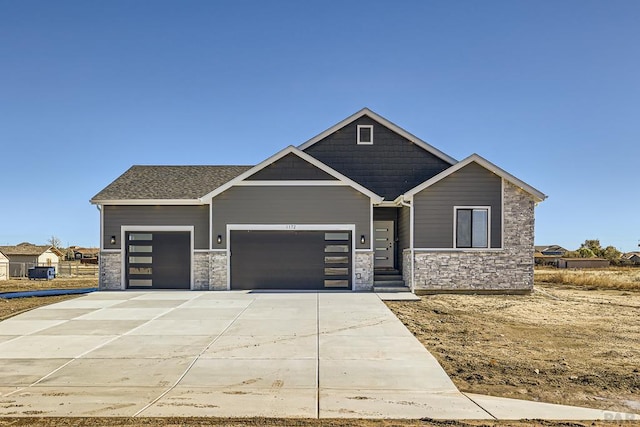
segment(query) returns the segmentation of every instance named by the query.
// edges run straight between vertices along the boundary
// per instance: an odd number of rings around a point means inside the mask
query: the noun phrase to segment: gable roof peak
[[[471,163],[475,163],[495,174],[505,180],[513,184],[527,192],[533,196],[536,202],[541,202],[545,200],[547,196],[535,188],[517,178],[496,165],[485,159],[478,154],[474,153],[461,161],[431,178],[423,183],[408,191],[402,196],[406,199],[409,199],[426,188],[436,183]]]
[[[290,145],[277,153],[232,179],[223,185],[203,196],[198,199],[203,203],[213,198],[219,194],[234,186],[239,182],[243,181],[262,169],[289,154],[293,154],[299,157],[332,176],[371,198],[375,203],[380,203],[383,198],[354,181],[338,172],[330,167],[301,150],[292,145]]]
[[[363,116],[367,116],[384,126],[407,139],[414,144],[450,164],[456,164],[457,160],[441,151],[397,125],[368,108],[369,107],[365,107],[338,123],[298,146],[298,149],[303,151],[311,146]]]

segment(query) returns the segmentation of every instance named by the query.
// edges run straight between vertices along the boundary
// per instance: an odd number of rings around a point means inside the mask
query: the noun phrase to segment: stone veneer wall
[[[226,251],[216,251],[209,254],[209,290],[227,290],[227,255]]]
[[[369,291],[373,289],[374,275],[374,251],[357,251],[355,254],[354,267],[354,271],[356,275],[355,281],[353,289],[357,291]],[[359,274],[361,278],[357,278]]]
[[[201,291],[209,290],[209,280],[210,266],[209,268],[210,257],[208,252],[194,252],[194,285],[193,289]]]
[[[404,249],[402,253],[403,260],[402,265],[402,276],[406,286],[413,291],[413,284],[411,278],[412,278],[411,269],[411,249]]]
[[[504,181],[503,250],[435,251],[416,251],[414,259],[414,290],[419,291],[529,291],[533,288],[534,214],[534,201],[530,195],[513,185]]]
[[[99,271],[99,290],[121,290],[121,252],[100,252]]]

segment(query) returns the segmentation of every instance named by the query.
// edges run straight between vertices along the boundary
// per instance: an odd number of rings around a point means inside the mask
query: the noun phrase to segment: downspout
[[[410,291],[414,294],[414,260],[415,256],[414,251],[414,234],[413,213],[413,209],[412,204],[405,201],[404,196],[405,195],[401,195],[399,200],[401,205],[410,209],[410,255],[411,259],[410,266],[410,284],[411,282]]]

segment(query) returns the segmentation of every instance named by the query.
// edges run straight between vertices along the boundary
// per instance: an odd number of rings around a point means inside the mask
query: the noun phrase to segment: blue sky
[[[98,246],[100,216],[88,200],[133,164],[256,164],[289,144],[298,145],[366,106],[458,160],[476,152],[550,196],[536,210],[536,244],[560,244],[570,249],[593,237],[625,251],[636,250],[639,242],[640,76],[640,2],[636,0],[490,1],[159,1],[64,1],[0,0],[0,244],[43,243],[53,234],[67,244]]]

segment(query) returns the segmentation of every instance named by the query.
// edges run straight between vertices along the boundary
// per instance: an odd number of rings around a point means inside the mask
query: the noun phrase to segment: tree
[[[602,248],[599,240],[597,239],[587,239],[581,246],[579,250],[584,248],[590,250],[592,255],[589,256],[591,256],[602,257],[603,253],[603,249]]]
[[[620,259],[622,253],[614,247],[612,246],[608,246],[603,250],[602,257],[603,257],[611,261],[615,261]]]
[[[579,257],[582,258],[591,258],[596,256],[592,249],[591,249],[587,247],[582,247],[578,249]]]
[[[62,243],[60,239],[54,235],[52,235],[46,242],[55,248],[59,248],[60,247]]]

